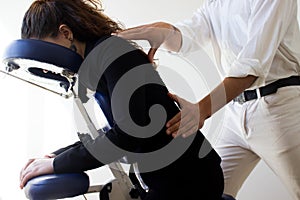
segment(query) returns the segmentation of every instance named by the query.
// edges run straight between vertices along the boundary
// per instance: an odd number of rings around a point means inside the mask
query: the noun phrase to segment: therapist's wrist
[[[204,98],[198,102],[198,107],[200,115],[200,121],[203,121],[203,124],[206,119],[210,118],[213,113],[212,108],[210,96],[208,96]]]
[[[180,49],[182,45],[182,36],[180,30],[178,28],[171,24],[168,24],[169,33],[165,40],[163,44],[168,50],[175,52],[179,52]]]

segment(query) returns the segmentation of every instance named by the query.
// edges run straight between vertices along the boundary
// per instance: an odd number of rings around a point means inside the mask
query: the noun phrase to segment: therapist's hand
[[[155,22],[157,23],[153,23],[135,27],[127,29],[117,33],[116,35],[125,39],[130,40],[147,40],[150,44],[151,47],[148,53],[148,55],[150,62],[153,62],[154,58],[154,56],[157,50],[162,44],[168,40],[175,31],[175,27],[172,25],[168,23],[162,22]]]
[[[25,166],[22,169],[20,173],[20,188],[23,189],[27,182],[32,178],[42,175],[46,174],[50,174],[54,173],[53,164],[54,158],[37,158],[35,159],[29,159]]]
[[[166,130],[168,135],[172,135],[173,137],[177,137],[181,135],[183,137],[187,137],[193,134],[202,127],[204,123],[204,119],[201,118],[200,113],[199,105],[198,103],[194,104],[185,100],[185,99],[181,98],[176,95],[169,93],[168,95],[175,101],[178,103],[181,110],[182,111],[177,114],[170,120],[166,123],[167,130]]]

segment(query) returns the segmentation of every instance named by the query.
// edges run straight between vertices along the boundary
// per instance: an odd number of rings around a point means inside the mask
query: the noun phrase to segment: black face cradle
[[[71,95],[70,89],[75,83],[76,79],[76,75],[84,59],[78,54],[70,49],[64,47],[56,44],[44,41],[32,39],[20,39],[12,42],[6,49],[3,56],[4,68],[0,70],[0,71],[22,80],[51,91],[66,97]]]

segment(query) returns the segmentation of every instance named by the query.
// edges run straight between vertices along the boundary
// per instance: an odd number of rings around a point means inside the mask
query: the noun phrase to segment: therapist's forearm
[[[249,76],[241,78],[237,78],[229,77],[224,79],[222,83],[217,86],[211,93],[202,99],[199,103],[199,107],[201,114],[202,117],[206,119],[208,118],[223,107],[229,102],[239,95],[241,93],[252,85],[257,78],[257,77],[249,75]]]

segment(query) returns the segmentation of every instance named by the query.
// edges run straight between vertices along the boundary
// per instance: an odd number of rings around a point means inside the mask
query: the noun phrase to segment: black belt
[[[278,89],[279,88],[283,87],[296,85],[300,85],[300,76],[292,76],[290,77],[278,80],[265,86],[261,87],[257,89],[251,90],[247,90],[240,94],[240,95],[233,99],[233,101],[238,102],[241,104],[247,101],[251,100],[256,99],[260,96],[261,97],[271,94],[276,93]]]

